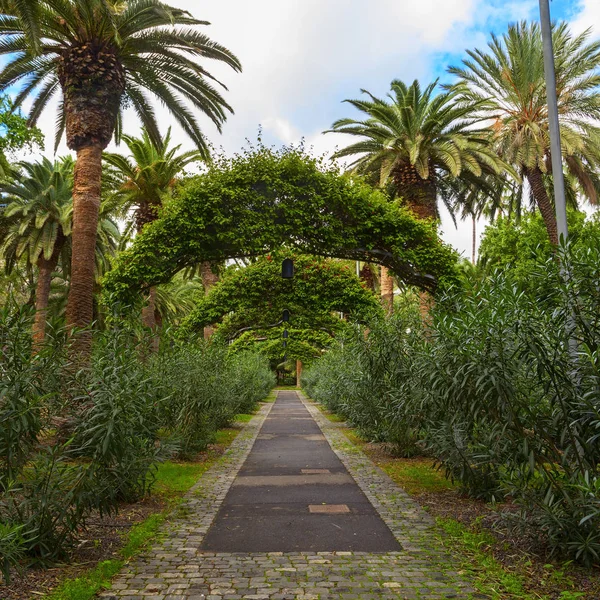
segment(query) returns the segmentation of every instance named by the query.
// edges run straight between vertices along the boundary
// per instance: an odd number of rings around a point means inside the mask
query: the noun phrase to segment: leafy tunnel
[[[272,149],[258,146],[231,158],[220,158],[210,164],[206,172],[183,182],[167,202],[158,220],[146,226],[129,249],[120,254],[113,270],[105,277],[104,292],[113,301],[131,303],[141,290],[166,281],[183,268],[203,262],[262,255],[284,247],[300,253],[365,261],[386,266],[403,282],[433,292],[454,281],[457,256],[453,250],[439,240],[434,224],[418,220],[407,210],[359,178],[340,173],[337,167],[298,148]]]

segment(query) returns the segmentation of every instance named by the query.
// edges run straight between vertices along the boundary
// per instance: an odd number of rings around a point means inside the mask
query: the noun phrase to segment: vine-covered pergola
[[[197,305],[182,323],[182,331],[201,331],[204,326],[222,323],[223,336],[232,339],[248,327],[260,329],[281,322],[284,308],[290,313],[290,326],[309,329],[314,328],[334,332],[338,319],[332,313],[343,313],[350,321],[363,320],[382,311],[376,295],[362,285],[349,267],[341,262],[285,252],[274,252],[241,269],[228,270],[220,282],[213,287],[209,294],[199,300]],[[283,257],[293,257],[295,269],[294,279],[281,279],[281,262]]]
[[[143,289],[167,281],[182,268],[204,262],[263,255],[282,246],[294,249],[301,253],[365,261],[385,265],[402,281],[432,292],[454,280],[457,255],[450,247],[440,242],[434,225],[415,219],[413,215],[359,178],[340,173],[336,166],[308,155],[304,150],[296,148],[275,150],[259,146],[231,158],[215,160],[205,173],[184,182],[167,202],[159,220],[145,227],[130,248],[120,254],[114,269],[106,276],[104,290],[114,300],[129,302]]]

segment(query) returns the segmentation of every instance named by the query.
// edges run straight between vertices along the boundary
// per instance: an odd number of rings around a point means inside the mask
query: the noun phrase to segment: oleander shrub
[[[266,397],[275,384],[275,376],[269,365],[268,357],[258,352],[245,350],[229,356],[229,368],[231,372],[230,379],[232,383],[232,393],[236,403],[236,413],[250,413],[255,409],[258,402]]]
[[[95,469],[95,474],[105,487],[113,501],[136,501],[148,492],[154,480],[154,474],[157,463],[171,454],[172,449],[168,443],[160,444],[159,437],[161,406],[168,398],[164,389],[158,387],[151,367],[142,359],[144,352],[140,350],[139,340],[134,331],[127,328],[116,328],[96,335],[95,350],[91,372],[83,382],[79,381],[72,395],[75,409],[75,425],[71,451],[74,455],[83,456],[91,460]]]
[[[95,510],[100,510],[101,514],[113,507],[105,482],[96,476],[93,464],[74,464],[64,446],[57,446],[53,448],[42,448],[31,460],[18,479],[13,481],[0,497],[0,524],[18,531],[22,549],[29,557],[42,564],[48,564],[58,559],[65,558],[68,552],[75,544],[87,518]]]
[[[370,322],[367,328],[357,326],[302,375],[302,384],[310,396],[326,405],[328,409],[341,415],[367,439],[388,443],[393,453],[404,456],[411,456],[418,452],[421,413],[415,408],[419,398],[418,390],[414,389],[410,371],[413,364],[413,351],[417,345],[422,344],[422,329],[416,304],[410,302],[388,320],[380,318]]]
[[[267,357],[249,352],[231,355],[224,344],[206,342],[200,339],[190,342],[174,342],[166,347],[155,359],[152,367],[155,378],[155,385],[168,400],[162,403],[161,420],[177,442],[182,456],[202,451],[213,441],[217,429],[229,425],[237,413],[248,410],[273,387],[274,381],[269,369]]]
[[[0,583],[4,580],[5,583],[10,583],[11,569],[19,566],[20,561],[24,556],[25,551],[21,533],[22,525],[10,525],[6,523],[0,522]]]
[[[466,493],[489,500],[510,497],[519,508],[517,522],[538,536],[541,532],[551,550],[562,552],[588,564],[600,560],[600,371],[600,239],[588,245],[562,249],[558,256],[543,257],[528,266],[527,286],[520,285],[523,273],[516,280],[509,270],[466,282],[464,286],[439,299],[424,328],[410,322],[405,310],[384,321],[376,321],[357,331],[353,338],[341,341],[303,376],[303,384],[312,397],[345,416],[366,438],[395,443],[404,454],[420,448],[434,457],[447,476],[459,482]]]
[[[52,369],[55,353],[47,348],[32,356],[31,339],[31,311],[29,307],[20,307],[10,302],[0,310],[0,490],[6,487],[11,480],[17,477],[24,463],[35,444],[48,412],[44,410],[55,390],[48,385],[49,373]]]
[[[238,412],[250,411],[274,384],[266,357],[249,352],[231,354],[226,346],[202,341],[174,342],[166,331],[159,354],[151,353],[152,344],[134,320],[120,320],[116,326],[95,332],[93,358],[88,368],[76,368],[65,359],[65,329],[49,326],[46,344],[32,353],[30,309],[12,306],[0,310],[0,419],[0,571],[7,580],[11,570],[23,557],[44,564],[66,558],[82,533],[91,514],[108,514],[118,510],[119,502],[139,499],[150,491],[157,463],[177,452],[186,453],[202,450],[212,441],[218,428],[229,424]]]

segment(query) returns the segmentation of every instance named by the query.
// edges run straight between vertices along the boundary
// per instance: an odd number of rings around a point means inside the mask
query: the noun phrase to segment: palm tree
[[[31,46],[35,52],[39,51],[40,36],[39,35],[39,23],[38,18],[39,0],[0,0],[0,13],[16,15],[20,18],[23,30],[26,35]]]
[[[493,36],[487,52],[479,50],[468,51],[469,58],[465,60],[463,68],[453,67],[448,70],[461,79],[453,90],[461,92],[458,98],[461,106],[477,105],[479,116],[490,119],[494,138],[494,147],[502,158],[513,166],[527,181],[536,204],[543,217],[551,242],[556,245],[558,241],[555,213],[549,192],[551,171],[551,163],[542,39],[539,24],[522,22],[509,27],[509,31],[500,38]],[[557,92],[563,157],[567,173],[579,183],[579,191],[593,203],[597,202],[600,185],[598,170],[600,163],[600,129],[597,122],[600,117],[600,41],[588,43],[589,31],[573,37],[565,23],[553,26],[553,39],[556,69]]]
[[[35,298],[36,308],[33,330],[34,347],[38,347],[44,340],[51,283],[57,267],[61,264],[63,278],[68,279],[71,262],[72,196],[74,163],[72,157],[65,157],[53,163],[46,158],[39,162],[33,163],[22,162],[17,165],[20,171],[15,180],[0,182],[0,191],[8,204],[2,216],[4,235],[0,250],[4,258],[6,271],[10,273],[20,261],[38,268]],[[119,234],[118,227],[111,215],[113,208],[109,203],[103,203],[100,212],[95,252],[95,269],[97,276],[109,268],[109,258],[116,250]]]
[[[193,18],[188,12],[168,6],[159,0],[134,0],[118,3],[108,0],[38,0],[33,19],[25,20],[22,10],[23,2],[3,2],[4,13],[0,17],[0,54],[7,54],[7,62],[0,73],[0,91],[17,84],[23,84],[15,99],[15,106],[20,106],[29,96],[34,100],[28,117],[34,125],[54,94],[61,92],[56,141],[57,145],[66,129],[67,146],[77,153],[73,195],[73,253],[72,278],[67,309],[67,324],[80,328],[89,326],[93,316],[94,253],[101,192],[102,154],[114,134],[117,139],[121,136],[124,109],[131,106],[157,145],[160,137],[155,115],[148,93],[159,99],[168,109],[204,155],[208,154],[207,146],[191,107],[206,114],[219,129],[231,109],[211,80],[217,81],[198,61],[199,57],[221,61],[238,71],[241,67],[235,56],[227,49],[211,40],[194,27],[208,23]],[[78,336],[75,352],[89,353],[89,336]],[[31,21],[37,26],[39,48],[31,44]]]
[[[134,209],[134,221],[137,232],[141,231],[144,225],[156,219],[164,196],[173,187],[188,165],[201,160],[202,156],[198,150],[179,153],[180,145],[170,147],[171,135],[170,128],[164,139],[160,138],[158,145],[152,140],[147,130],[143,130],[142,137],[122,136],[130,152],[130,158],[115,153],[104,153],[104,160],[112,169],[110,173],[110,182],[114,187],[114,197],[126,211]],[[155,308],[156,288],[152,287],[149,292],[148,306],[143,311],[143,324],[152,329],[156,328]]]
[[[459,178],[444,180],[441,184],[444,196],[452,200],[452,209],[451,214],[454,220],[454,224],[457,225],[456,218],[457,214],[463,220],[470,218],[472,222],[472,263],[475,264],[476,260],[477,230],[477,220],[483,216],[494,220],[496,213],[505,210],[508,199],[516,195],[517,191],[522,188],[520,184],[507,177],[493,173],[481,177],[474,183],[463,180]]]
[[[38,272],[36,290],[36,308],[33,335],[34,346],[38,346],[44,341],[46,318],[52,275],[65,248],[67,238],[70,234],[72,203],[73,163],[72,158],[68,157],[53,163],[46,158],[36,163],[19,163],[22,173],[13,181],[5,182],[0,185],[0,190],[8,204],[3,216],[8,227],[1,248],[7,272],[11,272],[18,261],[24,260],[31,265],[37,266]]]
[[[399,80],[393,80],[387,99],[380,99],[363,89],[369,100],[345,100],[366,115],[362,120],[347,118],[337,120],[329,131],[357,136],[361,140],[336,152],[334,158],[355,157],[351,170],[370,176],[382,186],[391,187],[393,194],[402,198],[407,207],[420,219],[435,219],[439,217],[437,201],[439,195],[452,213],[451,197],[444,194],[445,188],[442,184],[445,180],[460,178],[465,181],[475,182],[485,173],[498,173],[503,165],[491,147],[489,131],[478,127],[480,119],[472,117],[473,107],[458,106],[456,102],[457,91],[440,92],[436,96],[437,80],[423,90],[416,79],[410,86]],[[381,266],[380,284],[383,304],[389,312],[393,303],[393,281],[386,268]]]
[[[337,120],[329,131],[348,134],[359,137],[359,141],[336,152],[334,158],[357,157],[351,165],[351,170],[376,177],[382,186],[392,179],[394,192],[418,218],[438,218],[437,198],[441,191],[439,182],[445,179],[460,177],[468,181],[474,181],[486,172],[500,172],[503,166],[491,146],[489,131],[478,126],[482,119],[472,117],[474,106],[459,106],[456,101],[459,92],[452,90],[439,92],[436,96],[437,80],[422,90],[417,80],[409,86],[398,80],[393,80],[387,99],[379,99],[365,90],[369,100],[345,100],[367,116],[362,121],[349,118]],[[440,194],[450,211],[452,206],[448,198]]]

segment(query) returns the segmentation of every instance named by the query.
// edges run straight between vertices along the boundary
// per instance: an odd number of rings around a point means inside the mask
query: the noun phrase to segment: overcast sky
[[[438,77],[447,79],[446,68],[449,64],[458,64],[466,48],[485,47],[491,32],[502,34],[511,21],[538,18],[538,0],[170,0],[170,4],[189,10],[195,17],[212,22],[203,31],[236,54],[243,64],[243,74],[238,74],[217,64],[206,63],[207,68],[222,79],[229,89],[225,96],[236,112],[228,120],[221,135],[203,118],[204,130],[209,140],[229,153],[239,150],[247,139],[256,140],[259,124],[264,131],[263,142],[278,145],[304,140],[319,153],[330,152],[338,145],[345,145],[350,141],[340,134],[320,134],[339,117],[356,115],[343,99],[359,97],[361,87],[377,95],[384,95],[395,77],[409,82],[416,78],[425,84]],[[552,0],[552,18],[572,20],[574,29],[593,28],[593,36],[600,36],[600,0]],[[458,231],[446,216],[442,225],[444,239],[470,257],[471,223],[459,224]],[[47,136],[47,152],[52,148],[55,113],[48,111],[40,124]],[[184,146],[189,146],[188,139],[174,126],[174,135]],[[159,110],[164,130],[172,123],[167,112]],[[137,133],[136,125],[127,121],[126,133]]]

